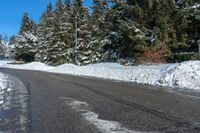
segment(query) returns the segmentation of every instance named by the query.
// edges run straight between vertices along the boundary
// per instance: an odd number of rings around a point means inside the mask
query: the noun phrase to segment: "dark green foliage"
[[[0,59],[1,59],[5,58],[6,48],[6,40],[3,35],[0,35]]]
[[[29,50],[27,49],[22,49],[24,50],[20,49],[16,49],[15,52],[15,59],[21,61],[27,62],[31,62],[35,60],[34,56],[36,55],[32,52],[25,52]]]
[[[50,57],[49,51],[51,47],[52,44],[53,46],[53,31],[54,21],[54,17],[53,8],[51,3],[49,3],[48,7],[47,5],[47,10],[43,13],[40,24],[38,26],[38,35],[39,43],[36,56],[36,60],[39,61],[47,63],[51,60]]]
[[[137,60],[138,57],[146,57],[145,53],[153,51],[163,51],[168,53],[172,53],[169,57],[170,61],[176,61],[175,57],[179,60],[193,59],[188,56],[180,57],[172,54],[175,53],[190,52],[197,52],[198,48],[197,42],[200,40],[200,11],[199,0],[118,0],[110,2],[107,0],[93,0],[93,4],[91,9],[83,6],[83,0],[57,0],[56,2],[55,9],[50,3],[48,6],[46,11],[44,12],[38,25],[37,25],[29,18],[27,13],[24,14],[22,24],[20,29],[19,38],[21,38],[20,46],[27,44],[32,47],[22,47],[26,50],[19,49],[18,55],[25,50],[25,54],[31,52],[30,56],[36,55],[36,60],[47,63],[47,64],[56,65],[67,63],[71,63],[79,65],[108,61],[116,61],[122,58],[126,60]],[[33,38],[29,39],[27,34]],[[33,46],[38,43],[37,47]],[[18,56],[21,58],[26,56]],[[27,41],[21,41],[25,39]]]
[[[174,53],[170,54],[170,55],[167,60],[169,62],[173,62],[171,63],[176,62],[181,62],[191,60],[195,60],[199,59],[199,54],[197,53]]]
[[[187,7],[185,11],[185,14],[187,14],[188,27],[187,28],[188,38],[187,42],[188,40],[188,44],[190,44],[190,49],[188,49],[196,52],[197,52],[198,48],[197,42],[200,40],[200,4],[197,8],[191,7]]]
[[[111,39],[111,44],[115,47],[111,47],[112,50],[120,48],[120,52],[116,52],[122,57],[135,58],[141,53],[151,50],[158,50],[162,49],[165,51],[180,52],[197,50],[197,40],[192,40],[194,44],[188,42],[191,36],[192,39],[199,38],[198,34],[199,30],[199,22],[194,20],[188,19],[188,12],[186,12],[182,9],[176,7],[176,3],[172,0],[148,0],[150,1],[144,0],[129,0],[124,2],[120,1],[115,1],[113,8],[110,9],[108,14],[109,18],[108,21],[112,24],[107,27],[112,34],[113,30],[117,33],[119,38],[115,42],[117,37],[113,37],[115,39]],[[193,2],[189,2],[189,6],[195,3]],[[198,14],[194,16],[198,18]],[[194,13],[200,12],[199,10]],[[196,36],[192,36],[193,33]]]
[[[57,1],[55,10],[53,10],[52,6],[50,3],[43,15],[39,24],[38,32],[39,46],[37,52],[36,59],[39,61],[47,63],[47,64],[56,65],[67,63],[72,63],[73,61],[73,57],[74,35],[75,31],[74,30],[73,10],[70,6],[68,2],[66,1],[64,5],[61,0]]]
[[[35,23],[29,18],[28,13],[25,13],[22,19],[21,27],[20,28],[20,32],[17,38],[16,39],[17,44],[15,45],[14,54],[15,58],[18,60],[22,60],[26,62],[30,62],[35,60],[35,57],[37,45],[38,39],[37,41],[36,34],[37,28]]]
[[[36,25],[30,18],[28,14],[29,13],[24,13],[22,20],[21,27],[20,28],[20,32],[18,33],[22,34],[26,32],[26,33],[29,32],[33,33],[36,32]]]

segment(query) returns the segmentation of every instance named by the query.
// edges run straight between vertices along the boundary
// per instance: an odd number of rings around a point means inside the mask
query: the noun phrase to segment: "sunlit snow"
[[[11,87],[10,89],[9,87],[8,83],[9,85],[8,77],[1,73],[0,74],[0,109],[2,109],[5,103],[6,97],[5,98],[6,94],[7,93],[11,91]]]
[[[0,67],[9,68],[21,69],[34,70],[45,71],[55,73],[59,73],[76,75],[83,76],[88,76],[115,80],[133,82],[154,85],[168,86],[178,88],[190,89],[195,90],[200,90],[200,61],[187,61],[182,63],[170,64],[150,65],[128,66],[124,66],[117,63],[103,63],[95,64],[84,66],[78,66],[71,64],[65,64],[55,67],[49,66],[39,62],[33,62],[28,64],[20,65],[16,65],[6,64],[6,62],[1,61],[0,63]]]

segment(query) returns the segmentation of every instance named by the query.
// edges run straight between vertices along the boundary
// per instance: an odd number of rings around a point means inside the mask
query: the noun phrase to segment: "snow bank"
[[[78,66],[71,64],[65,64],[49,70],[49,72],[62,73],[77,75],[88,76],[96,77],[101,78],[118,80],[123,81],[133,82],[146,84],[155,85],[168,86],[176,88],[182,88],[189,89],[200,90],[200,61],[188,61],[183,63],[175,64],[169,64],[155,65],[147,66],[143,65],[137,66],[123,66],[117,63],[103,63],[85,66]]]
[[[0,67],[3,68],[4,68],[8,67],[8,63],[10,63],[10,61],[2,61],[1,59],[0,63]]]
[[[101,64],[97,64],[85,66],[78,66],[71,64],[66,64],[62,65],[50,70],[50,72],[61,73],[72,74],[74,75],[89,76],[101,78],[118,80],[125,81],[135,82],[139,83],[152,84],[157,80],[157,76],[158,76],[160,72],[159,69],[163,68],[165,66],[166,68],[166,65],[161,66],[123,66],[117,63],[99,63]]]
[[[161,76],[158,81],[157,83],[160,85],[167,86],[182,88],[192,89],[199,90],[200,90],[200,61],[191,61],[187,62],[184,62],[177,65],[174,65],[170,66],[166,69],[162,71],[161,72]]]
[[[0,62],[0,67],[9,68],[17,69],[32,70],[38,70],[45,71],[55,68],[51,66],[48,66],[48,65],[38,62],[34,62],[26,64],[20,65],[7,64],[6,61],[1,64]]]
[[[0,110],[1,108],[5,102],[5,97],[4,97],[8,91],[10,91],[9,87],[8,89],[7,86],[7,82],[8,84],[7,79],[7,78],[4,74],[0,73]]]
[[[150,65],[148,67],[147,65],[133,66],[123,66],[117,63],[102,63],[85,66],[78,66],[71,64],[64,64],[56,67],[52,67],[39,62],[35,62],[23,65],[11,65],[5,64],[5,62],[0,63],[0,67],[14,68],[17,69],[38,70],[56,73],[70,74],[75,75],[88,76],[100,78],[110,79],[124,81],[140,83],[153,85],[157,85],[174,87],[183,88],[187,89],[200,90],[200,61],[188,61],[183,63],[175,64]]]

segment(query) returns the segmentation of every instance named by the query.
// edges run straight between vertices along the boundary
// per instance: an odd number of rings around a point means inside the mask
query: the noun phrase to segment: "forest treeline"
[[[33,61],[38,61],[53,65],[57,65],[67,63],[72,63],[78,65],[82,65],[110,61],[114,62],[122,59],[133,63],[136,62],[165,62],[171,59],[177,60],[171,56],[178,53],[191,52],[198,52],[198,43],[200,43],[200,0],[118,0],[114,1],[104,0],[93,0],[92,7],[85,7],[82,0],[63,0],[57,0],[54,6],[50,2],[44,12],[43,12],[39,23],[35,23],[29,16],[28,13],[24,13],[20,29],[18,36],[12,38],[16,43],[15,49],[13,51],[16,59],[28,62]],[[197,57],[191,54],[191,58],[195,58]]]

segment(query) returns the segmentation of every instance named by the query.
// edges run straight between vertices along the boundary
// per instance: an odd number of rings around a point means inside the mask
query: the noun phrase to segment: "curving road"
[[[37,133],[88,133],[111,132],[115,133],[132,132],[161,132],[200,133],[200,97],[196,96],[197,97],[188,96],[177,93],[169,92],[164,91],[162,88],[157,88],[144,85],[135,84],[99,79],[57,74],[35,71],[31,71],[8,69],[2,69],[1,67],[0,71],[19,78],[24,84],[28,92],[28,118],[27,130],[24,132]],[[94,119],[86,116],[87,111],[98,115],[98,117]],[[107,130],[103,128],[109,128],[109,124],[115,124],[117,127]],[[74,105],[75,101],[83,104]],[[15,82],[16,86],[19,82]],[[84,109],[84,113],[80,112]]]

